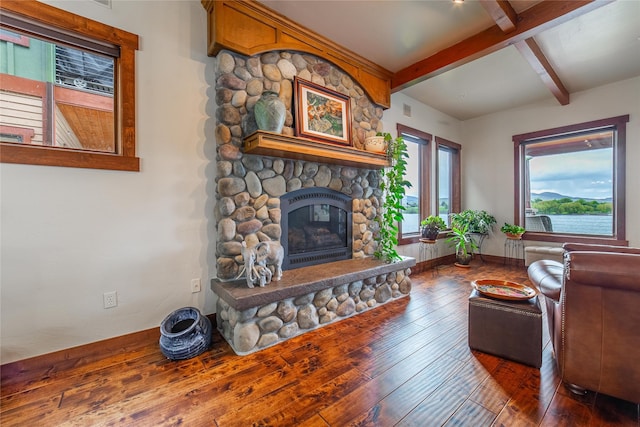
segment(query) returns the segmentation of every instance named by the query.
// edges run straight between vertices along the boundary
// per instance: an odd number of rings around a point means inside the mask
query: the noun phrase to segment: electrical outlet
[[[116,307],[117,305],[117,291],[112,291],[110,292],[105,292],[103,295],[103,304],[105,309],[110,308]]]
[[[198,277],[197,279],[192,279],[191,282],[191,292],[193,293],[197,293],[201,291],[201,281]]]

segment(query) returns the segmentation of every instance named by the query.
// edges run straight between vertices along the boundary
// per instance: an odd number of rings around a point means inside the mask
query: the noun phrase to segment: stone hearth
[[[410,268],[415,266],[415,259],[407,258],[395,263],[386,263],[371,258],[346,260],[300,268],[284,272],[282,280],[261,288],[248,288],[244,279],[229,282],[213,281],[212,288],[219,297],[216,312],[218,329],[237,354],[242,355],[251,353],[287,340],[291,338],[317,328],[363,312],[396,299],[408,296],[411,289]]]

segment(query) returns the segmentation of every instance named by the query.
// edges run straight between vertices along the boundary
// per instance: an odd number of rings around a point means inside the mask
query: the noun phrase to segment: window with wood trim
[[[560,242],[575,242],[626,245],[625,228],[625,182],[626,124],[630,117],[626,115],[514,136],[515,188],[515,223],[524,226],[526,230],[525,238],[529,240]]]
[[[405,210],[403,214],[405,220],[399,224],[399,233],[398,240],[399,244],[407,244],[417,242],[420,236],[420,220],[430,215],[430,173],[432,169],[431,162],[430,143],[433,138],[430,134],[398,124],[397,129],[397,134],[403,137],[407,147],[407,169],[406,180],[411,183],[411,187],[406,190],[404,201]]]
[[[460,211],[461,202],[460,181],[460,155],[461,145],[436,136],[435,141],[437,156],[432,155],[432,143],[434,139],[431,134],[399,124],[397,128],[398,135],[402,136],[407,144],[408,154],[407,179],[413,186],[406,191],[404,221],[399,224],[399,244],[406,244],[417,243],[421,236],[421,230],[420,221],[431,215],[440,215],[446,223],[449,224],[449,213]]]
[[[461,205],[460,176],[460,157],[461,145],[436,136],[435,140],[438,152],[437,163],[437,194],[435,198],[438,214],[449,226],[449,214],[456,212],[460,212]]]
[[[138,36],[35,1],[3,1],[0,5],[0,100],[2,107],[0,118],[0,162],[12,163],[139,171],[139,159],[136,155],[135,126],[135,52],[138,47]]]

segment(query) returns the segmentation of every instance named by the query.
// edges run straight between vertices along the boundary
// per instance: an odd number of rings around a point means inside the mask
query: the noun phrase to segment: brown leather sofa
[[[633,248],[599,245],[565,244],[564,265],[556,261],[542,260],[532,263],[528,269],[529,278],[545,297],[547,316],[556,361],[563,381],[576,393],[588,390],[616,397],[640,404],[640,248]]]

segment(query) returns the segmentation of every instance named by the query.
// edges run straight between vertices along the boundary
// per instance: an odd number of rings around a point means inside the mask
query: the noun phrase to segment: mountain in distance
[[[531,200],[540,199],[544,201],[568,198],[574,201],[581,199],[587,201],[608,202],[612,202],[612,197],[604,198],[584,198],[578,197],[568,196],[553,192],[543,192],[539,193],[531,192]],[[405,195],[404,202],[406,206],[418,206],[418,198],[414,196],[409,195]],[[440,204],[443,201],[447,201],[447,199],[440,199]]]
[[[531,192],[531,200],[540,199],[544,201],[560,199],[564,198],[568,198],[574,201],[577,200],[593,201],[602,202],[612,202],[612,197],[604,198],[592,198],[576,197],[568,196],[553,192],[543,192],[539,193]]]
[[[403,201],[406,207],[407,206],[417,206],[418,204],[418,198],[414,196],[409,195],[405,195]]]
[[[405,195],[403,201],[406,207],[407,206],[418,206],[418,197],[410,195]],[[440,204],[444,203],[442,202],[448,203],[448,198],[440,198],[439,203]]]

